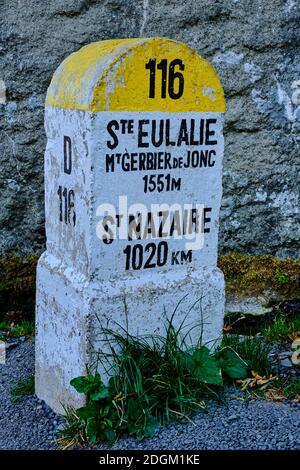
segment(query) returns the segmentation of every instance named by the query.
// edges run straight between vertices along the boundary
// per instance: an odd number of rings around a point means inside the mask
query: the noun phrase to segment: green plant
[[[225,347],[230,348],[234,351],[244,360],[248,363],[250,369],[260,375],[263,376],[269,377],[271,373],[271,369],[270,362],[269,358],[270,346],[265,344],[260,337],[254,336],[256,337],[243,337],[242,339],[238,336],[228,334],[223,337],[222,346]]]
[[[290,277],[285,274],[279,271],[275,274],[275,280],[280,284],[284,284],[288,283],[290,279],[288,278]]]
[[[263,329],[262,334],[265,340],[270,343],[279,342],[288,342],[293,340],[296,336],[300,334],[300,318],[286,319],[282,316],[277,316],[272,324],[267,326]]]
[[[2,320],[0,323],[0,330],[5,330],[9,329],[10,324],[9,323],[7,320]]]
[[[11,322],[7,320],[3,320],[0,324],[0,340],[4,341],[9,337],[17,337],[29,335],[33,335],[35,330],[35,325],[33,320],[22,320],[18,323]]]
[[[111,375],[108,384],[104,385],[98,373],[76,378],[71,381],[71,385],[80,393],[86,394],[88,404],[81,408],[69,411],[65,429],[59,435],[59,441],[66,447],[71,442],[87,441],[94,444],[101,440],[107,440],[111,445],[119,435],[125,433],[141,438],[153,435],[158,426],[162,425],[173,419],[188,418],[189,414],[198,410],[204,410],[206,399],[219,396],[219,392],[223,382],[223,374],[234,379],[247,377],[248,364],[233,350],[225,346],[215,354],[211,354],[207,348],[201,344],[189,348],[182,337],[182,327],[176,329],[172,323],[173,317],[168,323],[165,336],[133,337],[124,330],[120,333],[110,330],[103,331],[110,345],[111,351],[110,355]],[[103,364],[103,357],[101,352],[100,359]]]
[[[35,331],[35,326],[34,321],[28,320],[22,320],[21,323],[16,325],[11,329],[12,335],[17,337],[22,336],[29,335],[33,335]]]
[[[7,320],[2,320],[0,323],[0,339],[1,341],[5,341],[9,335],[10,328],[11,323]]]
[[[64,418],[65,422],[63,431],[58,431],[57,434],[58,438],[57,440],[61,448],[64,450],[70,447],[74,447],[82,445],[86,441],[85,430],[85,423],[80,420],[76,413],[75,409],[71,407],[65,406],[64,409]]]
[[[297,379],[292,382],[284,387],[283,390],[284,396],[289,399],[292,399],[298,397],[300,400],[300,379]]]
[[[34,393],[34,378],[35,377],[31,376],[25,379],[22,379],[16,382],[11,391],[12,401],[16,401],[23,397],[27,395],[30,395]]]
[[[300,378],[292,381],[288,378],[284,377],[279,377],[277,381],[273,383],[273,387],[269,388],[270,389],[265,390],[263,396],[268,399],[275,401],[279,401],[287,399],[292,399],[299,403],[300,401]]]

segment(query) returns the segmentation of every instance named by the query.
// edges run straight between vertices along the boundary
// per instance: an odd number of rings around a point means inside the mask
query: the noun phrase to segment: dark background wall
[[[221,215],[220,252],[236,251],[252,254],[268,253],[283,257],[298,257],[300,236],[300,152],[300,62],[299,58],[300,12],[298,0],[153,0],[20,0],[0,0],[0,78],[6,85],[6,101],[0,94],[0,257],[11,252],[23,255],[40,252],[44,246],[43,175],[43,156],[45,145],[43,122],[43,109],[46,91],[52,75],[62,60],[72,52],[93,41],[114,38],[148,36],[163,36],[184,41],[213,63],[220,76],[226,95],[228,107],[225,129],[224,193]]]

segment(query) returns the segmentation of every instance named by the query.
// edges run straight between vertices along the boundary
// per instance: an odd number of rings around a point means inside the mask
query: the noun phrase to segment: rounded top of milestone
[[[184,43],[163,38],[139,38],[135,39],[120,39],[101,41],[89,44],[65,59],[55,72],[47,93],[46,106],[67,109],[74,109],[91,112],[118,111],[215,112],[225,112],[225,102],[223,89],[219,79],[212,65],[200,56],[192,49]]]

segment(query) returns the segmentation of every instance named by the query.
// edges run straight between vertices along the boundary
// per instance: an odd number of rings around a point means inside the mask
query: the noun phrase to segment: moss
[[[225,276],[227,293],[231,293],[238,294],[242,297],[262,295],[267,291],[276,292],[282,299],[300,298],[300,258],[296,260],[289,259],[283,260],[270,256],[251,256],[232,253],[219,257],[218,264]],[[18,309],[32,312],[34,310],[35,290],[35,276],[38,257],[33,255],[25,259],[19,256],[10,256],[0,260],[0,315],[8,310],[13,310]]]
[[[300,298],[300,258],[297,260],[287,259],[283,260],[272,256],[250,256],[233,253],[225,255],[219,257],[218,264],[220,268],[224,273],[226,282],[226,289],[228,293],[232,292],[237,293],[243,296],[263,295],[267,291],[271,291],[278,294],[282,298]]]
[[[19,309],[25,311],[33,311],[34,307],[35,291],[36,267],[38,256],[29,256],[28,258],[24,258],[17,256],[10,256],[0,260],[0,315],[4,313],[8,310],[12,310]]]
[[[284,343],[291,342],[295,339],[300,336],[300,318],[288,319],[283,316],[278,316],[280,317],[275,318],[274,322],[270,325],[266,326],[262,331],[262,335],[267,343]]]

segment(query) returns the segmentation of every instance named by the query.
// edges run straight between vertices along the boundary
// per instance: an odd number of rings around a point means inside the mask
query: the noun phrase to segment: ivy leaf
[[[218,361],[212,356],[207,348],[203,346],[195,351],[192,356],[193,366],[192,370],[196,378],[200,381],[204,383],[215,385],[222,385],[222,376],[220,367]]]
[[[248,374],[248,364],[239,357],[237,353],[230,349],[227,348],[220,351],[216,356],[220,364],[221,368],[223,372],[227,373],[227,375],[233,379],[245,379]]]

